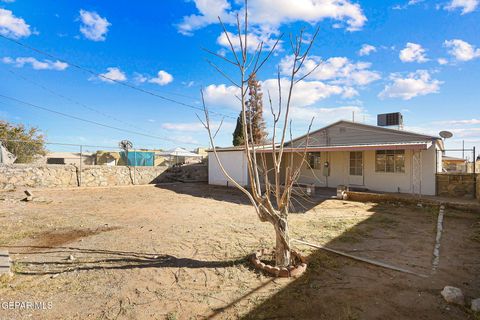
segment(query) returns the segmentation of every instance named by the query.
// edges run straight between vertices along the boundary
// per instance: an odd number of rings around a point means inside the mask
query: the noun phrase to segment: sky
[[[208,53],[205,49],[229,59],[234,59],[217,17],[222,19],[230,35],[236,40],[236,13],[244,14],[244,1],[234,0],[92,1],[60,1],[0,0],[0,119],[39,128],[50,142],[116,147],[120,140],[128,139],[138,148],[160,148],[209,146],[208,135],[196,115],[202,116],[201,88],[211,115],[212,127],[224,120],[215,144],[222,146],[230,146],[237,116],[241,107],[235,96],[238,90],[209,64],[211,60],[233,79],[238,79],[238,71],[223,59]],[[312,129],[316,129],[342,119],[375,125],[377,113],[402,112],[406,130],[436,135],[442,130],[450,130],[454,137],[446,141],[446,148],[474,147],[480,148],[480,0],[447,0],[443,1],[411,0],[386,1],[312,0],[249,0],[249,55],[262,42],[267,51],[281,37],[276,50],[257,75],[264,93],[264,116],[270,128],[272,119],[266,97],[269,92],[276,101],[278,69],[282,79],[288,74],[292,55],[289,38],[302,32],[307,43],[318,27],[318,36],[298,76],[311,74],[295,84],[291,108],[292,132],[294,136],[305,133],[311,118],[315,117]]]

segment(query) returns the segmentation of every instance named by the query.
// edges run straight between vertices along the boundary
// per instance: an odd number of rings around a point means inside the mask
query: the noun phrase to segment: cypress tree
[[[252,74],[250,78],[248,83],[249,93],[249,99],[247,102],[247,121],[251,121],[251,125],[253,140],[253,144],[261,144],[265,143],[267,138],[268,134],[266,130],[266,124],[263,118],[263,95],[260,83],[256,78],[256,74]],[[250,130],[250,125],[247,129]]]
[[[244,144],[245,142],[243,128],[243,121],[242,116],[240,111],[240,114],[237,119],[237,123],[233,134],[233,145],[235,146],[239,146]]]

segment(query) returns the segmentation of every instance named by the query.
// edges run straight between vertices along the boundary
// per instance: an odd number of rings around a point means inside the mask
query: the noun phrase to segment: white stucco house
[[[297,182],[301,184],[313,184],[320,187],[329,187],[336,188],[339,184],[359,189],[383,192],[394,192],[436,195],[436,173],[442,171],[442,153],[444,146],[441,137],[432,136],[400,130],[345,121],[339,121],[310,133],[306,161],[303,162],[300,175]],[[220,160],[229,174],[238,182],[243,185],[249,185],[247,164],[245,152],[241,146],[217,149]],[[282,166],[290,166],[292,161],[291,151],[295,165],[302,161],[302,154],[305,149],[306,137],[302,136],[285,143],[285,150]],[[209,184],[220,185],[231,185],[220,169],[214,154],[209,150]],[[266,146],[255,151],[259,153],[265,153],[267,158],[267,167],[271,165],[271,147]]]

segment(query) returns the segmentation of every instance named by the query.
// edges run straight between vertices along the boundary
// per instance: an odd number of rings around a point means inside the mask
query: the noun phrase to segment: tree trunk
[[[288,228],[288,219],[281,219],[274,225],[276,236],[276,247],[275,252],[276,266],[281,267],[288,267],[290,264],[290,242]]]

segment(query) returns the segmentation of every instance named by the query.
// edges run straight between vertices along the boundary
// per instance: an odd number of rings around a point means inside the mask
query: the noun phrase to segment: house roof
[[[359,150],[392,149],[406,148],[413,149],[423,149],[429,146],[436,141],[443,141],[440,137],[407,131],[381,127],[343,120],[341,120],[309,133],[310,140],[308,148],[309,151]],[[335,126],[342,128],[346,127],[355,130],[350,135],[344,136],[339,136],[335,131],[330,134],[337,135],[337,141],[321,142],[318,138],[325,132],[332,131]],[[300,143],[307,138],[307,133],[285,143],[285,149],[302,149],[305,147]],[[244,151],[244,146],[238,147],[217,148],[217,152],[236,151]],[[271,152],[271,145],[255,146],[259,152]],[[312,144],[313,137],[317,137],[317,142]],[[356,132],[365,132],[365,136]],[[358,139],[359,135],[363,139]],[[214,150],[208,150],[209,153]]]
[[[309,133],[309,137],[316,133],[319,133],[325,130],[338,125],[343,124],[353,125],[357,127],[364,128],[368,130],[374,130],[376,131],[396,134],[407,135],[413,137],[419,138],[419,140],[441,140],[440,136],[433,136],[414,132],[383,127],[371,125],[355,122],[344,120],[340,120],[322,128],[316,130]],[[298,140],[305,138],[308,134],[305,134],[292,140],[286,143],[291,143]]]
[[[467,162],[467,160],[462,158],[453,157],[449,156],[442,156],[442,160],[445,161],[463,162]]]
[[[406,149],[415,150],[423,150],[428,149],[431,145],[431,143],[421,142],[409,142],[405,143],[366,144],[362,145],[358,144],[354,145],[323,146],[311,146],[307,147],[307,152],[315,152],[338,151],[354,151],[377,150],[402,150]],[[301,152],[305,149],[302,147],[285,147],[283,152]],[[258,149],[257,152],[262,153],[268,153],[272,152],[272,148],[264,148],[262,149]]]

